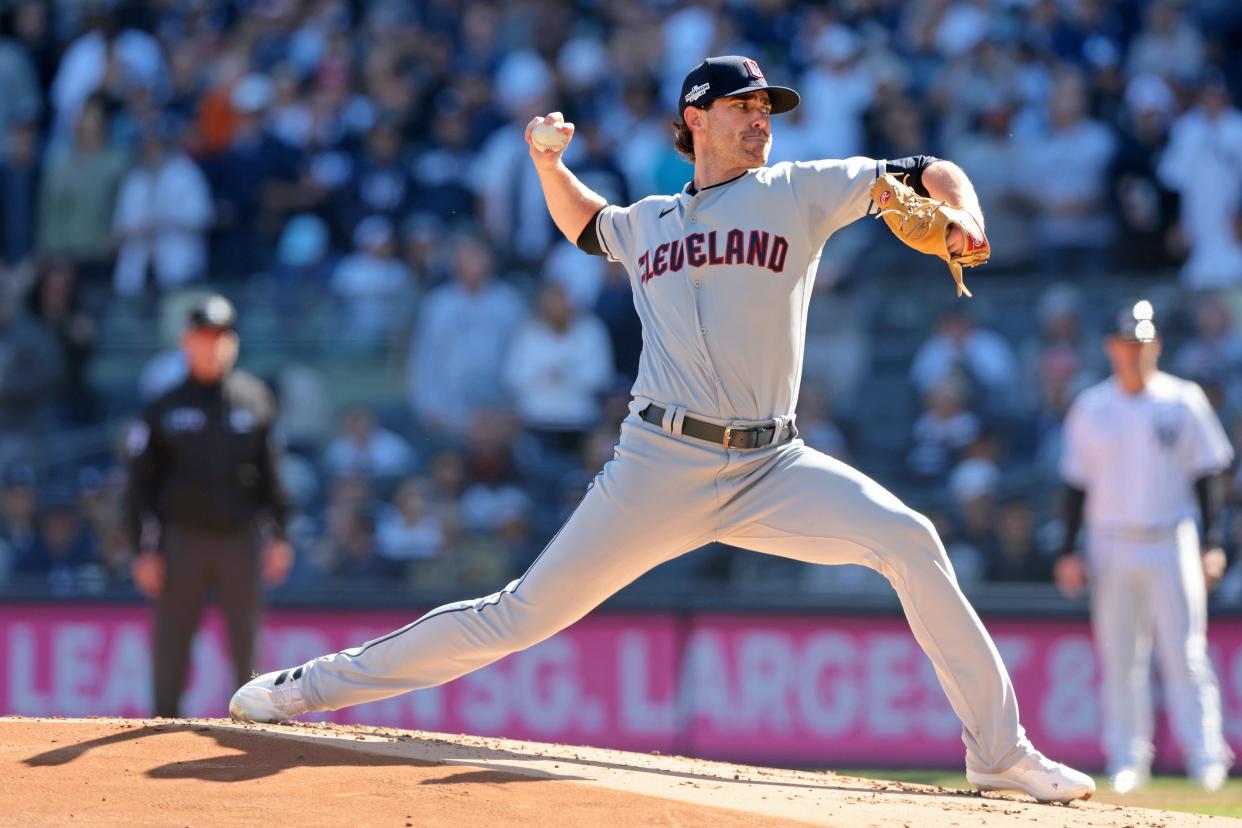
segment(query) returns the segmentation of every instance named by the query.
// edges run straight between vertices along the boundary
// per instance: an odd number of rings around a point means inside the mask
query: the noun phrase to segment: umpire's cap
[[[191,308],[187,321],[187,328],[191,330],[202,328],[212,328],[224,330],[232,330],[236,322],[236,312],[232,303],[224,297],[218,294],[206,297]]]
[[[792,88],[769,85],[757,61],[744,56],[731,55],[708,58],[690,71],[683,82],[678,108],[680,114],[687,105],[705,109],[716,99],[765,90],[769,93],[772,115],[787,112],[798,106],[801,96]]]
[[[1125,340],[1141,342],[1150,342],[1155,340],[1158,335],[1154,317],[1154,309],[1151,302],[1144,298],[1127,302],[1119,307],[1106,322],[1104,333],[1110,336],[1115,336]]]

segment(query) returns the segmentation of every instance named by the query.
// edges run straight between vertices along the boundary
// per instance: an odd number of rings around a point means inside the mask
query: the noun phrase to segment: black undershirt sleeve
[[[1060,550],[1061,555],[1071,554],[1075,553],[1075,542],[1081,528],[1083,520],[1086,491],[1067,485],[1063,497],[1064,513],[1063,517],[1064,527],[1064,534]]]
[[[919,155],[886,161],[886,172],[899,177],[904,174],[908,176],[907,183],[921,196],[928,197],[929,194],[923,183],[922,176],[927,167],[940,159],[930,155]]]
[[[599,238],[597,224],[600,212],[606,208],[600,208],[585,225],[576,242],[576,246],[584,252],[590,255],[603,256],[607,255],[602,246]]]
[[[1195,481],[1195,489],[1200,509],[1201,525],[1201,547],[1207,549],[1221,546],[1223,541],[1221,527],[1217,520],[1222,500],[1222,482],[1220,474],[1210,474],[1202,477]]]

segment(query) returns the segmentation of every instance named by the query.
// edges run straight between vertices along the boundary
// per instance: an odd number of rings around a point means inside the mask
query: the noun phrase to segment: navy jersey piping
[[[694,196],[701,192],[731,183],[743,177],[752,170],[748,169],[734,177],[699,189],[695,187],[693,180],[688,183],[686,191],[689,195]]]

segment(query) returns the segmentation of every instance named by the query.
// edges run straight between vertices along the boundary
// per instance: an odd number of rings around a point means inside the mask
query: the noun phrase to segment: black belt
[[[783,422],[779,431],[775,425],[759,426],[722,426],[685,416],[682,423],[681,433],[685,435],[731,449],[753,449],[766,447],[788,441],[794,434],[792,423],[788,421]],[[642,419],[651,424],[662,426],[666,410],[653,404],[649,404],[638,414]]]

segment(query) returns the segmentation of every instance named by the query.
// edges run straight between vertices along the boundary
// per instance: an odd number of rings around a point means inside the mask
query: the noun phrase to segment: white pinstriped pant
[[[1223,736],[1220,694],[1206,648],[1206,591],[1202,572],[1198,531],[1194,521],[1188,520],[1166,531],[1141,537],[1114,531],[1094,530],[1088,532],[1092,626],[1102,669],[1101,702],[1103,721],[1103,746],[1112,772],[1131,766],[1147,767],[1153,758],[1153,720],[1150,675],[1154,641],[1172,727],[1192,770],[1205,762],[1232,761],[1232,753]]]
[[[983,773],[1003,771],[1031,749],[1020,724],[1014,690],[996,648],[958,586],[948,559],[931,523],[863,474],[794,440],[781,446],[747,451],[732,450],[680,435],[676,417],[666,417],[664,429],[630,415],[624,423],[614,459],[607,463],[572,516],[523,576],[492,596],[439,607],[401,629],[356,648],[316,659],[308,665],[303,694],[311,710],[333,710],[442,684],[541,641],[573,623],[649,569],[713,540],[765,553],[821,564],[863,564],[883,574],[893,584],[916,638],[932,662],[943,689],[963,724],[968,766]]]

